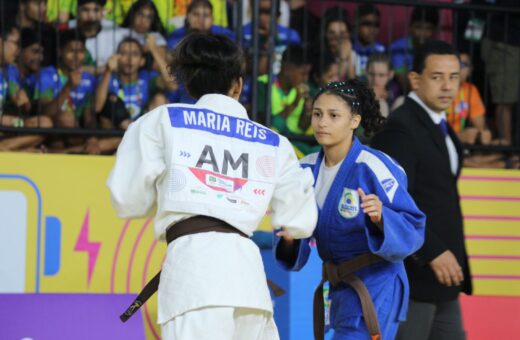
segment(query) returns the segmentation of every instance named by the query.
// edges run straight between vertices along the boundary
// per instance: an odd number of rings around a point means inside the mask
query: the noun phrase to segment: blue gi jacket
[[[387,260],[359,270],[356,275],[362,279],[371,295],[379,317],[381,313],[386,314],[397,308],[397,321],[405,320],[408,303],[409,287],[403,263],[403,259],[420,248],[424,240],[425,215],[420,211],[407,191],[407,181],[405,172],[395,161],[385,154],[362,144],[355,136],[351,149],[341,165],[319,212],[318,223],[313,236],[316,240],[319,255],[325,261],[332,261],[338,264],[369,251]],[[331,324],[335,330],[343,326],[357,327],[361,321],[362,311],[358,296],[353,289],[347,286],[331,287],[330,293],[331,303]],[[383,204],[382,214],[384,225],[383,233],[370,220],[360,207],[360,199],[357,191],[361,187],[366,194],[376,194]],[[298,271],[304,266],[308,259],[310,249],[308,240],[301,240],[296,263],[289,264],[278,258],[278,262],[287,270]],[[303,167],[310,167],[316,181],[324,155],[323,151],[309,155],[300,161]],[[275,254],[280,239],[275,239]]]

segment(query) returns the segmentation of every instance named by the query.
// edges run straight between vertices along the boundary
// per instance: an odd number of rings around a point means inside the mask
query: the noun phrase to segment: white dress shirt
[[[444,111],[440,112],[436,112],[427,107],[414,91],[411,91],[408,96],[419,104],[427,113],[433,121],[435,125],[439,126],[442,120],[446,120],[446,114]],[[459,164],[458,158],[458,154],[454,143],[448,133],[445,137],[445,141],[447,148],[449,156],[450,166],[451,171],[453,175],[456,175]]]

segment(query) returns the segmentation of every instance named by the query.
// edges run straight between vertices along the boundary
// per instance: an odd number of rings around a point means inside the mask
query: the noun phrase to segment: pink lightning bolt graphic
[[[93,242],[89,241],[89,209],[87,209],[83,222],[74,250],[77,251],[83,251],[88,253],[88,271],[87,284],[90,285],[91,278],[93,273],[100,247],[101,247],[101,242]]]

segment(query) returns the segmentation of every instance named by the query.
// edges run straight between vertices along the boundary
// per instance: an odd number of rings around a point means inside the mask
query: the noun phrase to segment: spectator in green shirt
[[[280,73],[274,79],[271,90],[271,127],[283,134],[301,135],[305,135],[310,125],[310,119],[312,99],[309,93],[309,87],[307,83],[310,70],[310,63],[306,59],[304,51],[302,47],[298,45],[289,45],[283,54]],[[260,117],[265,117],[266,107],[266,99],[268,75],[258,77],[257,108]],[[296,141],[292,141],[292,143],[300,153],[304,155],[314,151],[317,144],[313,142]]]
[[[303,48],[297,45],[289,45],[287,49],[283,53],[280,73],[276,76],[273,82],[271,91],[271,126],[282,133],[302,134],[305,129],[300,128],[300,119],[304,110],[305,102],[310,100],[308,89],[306,83],[310,69],[310,64],[305,59]],[[265,117],[266,109],[266,100],[268,76],[263,74],[258,79],[257,109],[260,117]]]

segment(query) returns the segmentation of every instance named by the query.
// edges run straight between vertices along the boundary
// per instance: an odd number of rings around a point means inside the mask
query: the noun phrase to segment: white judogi
[[[166,229],[173,223],[194,215],[212,216],[227,222],[248,235],[252,234],[265,214],[270,203],[272,210],[272,222],[275,227],[283,226],[296,238],[305,238],[311,235],[317,220],[317,210],[312,187],[313,181],[311,172],[300,168],[292,147],[286,138],[248,119],[246,110],[240,103],[228,96],[213,94],[203,96],[195,105],[179,104],[160,106],[130,125],[118,150],[116,163],[108,181],[113,204],[121,218],[146,216],[156,205],[155,232],[157,238],[164,239]],[[259,249],[252,241],[238,235],[211,232],[180,237],[169,245],[160,280],[158,323],[162,324],[189,311],[218,306],[238,307],[262,310],[272,314],[272,304],[267,286]]]

